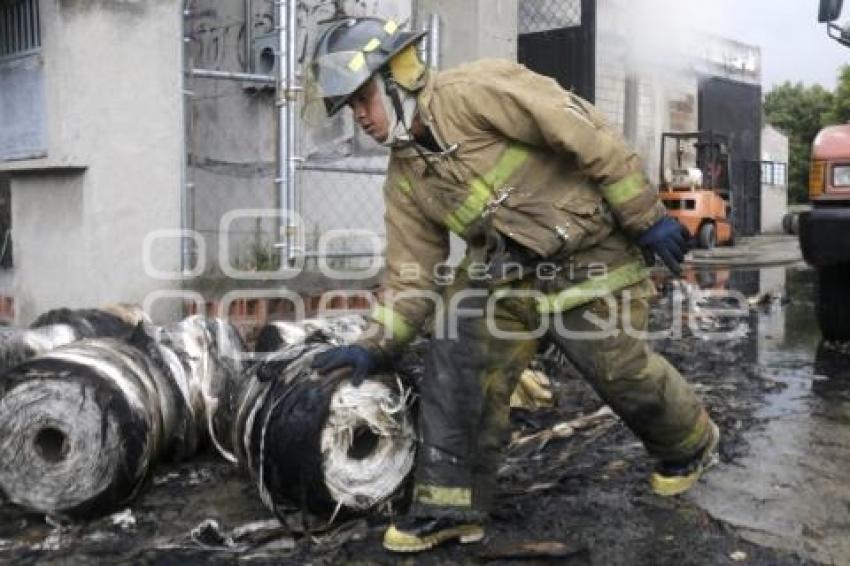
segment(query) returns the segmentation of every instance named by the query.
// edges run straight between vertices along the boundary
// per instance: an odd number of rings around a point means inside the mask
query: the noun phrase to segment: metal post
[[[186,32],[187,20],[191,12],[191,0],[185,0],[181,16],[182,25],[181,38],[181,62],[182,66],[181,73],[181,93],[182,101],[180,129],[181,133],[181,171],[179,197],[181,238],[180,239],[180,265],[181,273],[187,273],[192,263],[191,239],[187,236],[186,231],[191,229],[190,208],[188,194],[188,135],[189,99],[190,93],[187,89],[187,70],[191,68],[189,52],[187,45],[190,39]]]
[[[292,215],[295,211],[295,191],[296,159],[294,155],[296,135],[296,120],[295,109],[297,87],[296,86],[296,16],[297,0],[278,0],[275,2],[278,39],[277,91],[277,117],[278,121],[277,144],[276,183],[278,187],[278,201],[281,213],[279,225],[282,242],[281,248],[281,267],[289,266],[294,258],[294,237],[296,233],[295,220]]]
[[[441,20],[439,14],[432,13],[429,20],[428,53],[428,66],[434,69],[439,69],[441,57],[440,49],[441,37]]]
[[[252,83],[265,84],[271,85],[276,83],[276,78],[272,76],[249,73],[242,73],[193,68],[191,71],[191,77],[200,78],[224,80],[229,80]]]
[[[298,0],[288,0],[287,5],[288,14],[287,33],[288,44],[287,53],[287,96],[288,100],[287,111],[287,130],[289,154],[287,159],[288,181],[288,206],[293,212],[300,211],[300,206],[297,188],[297,165],[299,160],[296,155],[297,133],[297,93],[299,89],[297,83],[297,4]],[[289,254],[287,258],[288,263],[293,261],[295,251],[294,246],[301,243],[294,242],[297,227],[295,219],[290,215],[288,220],[287,233]]]
[[[245,64],[243,70],[247,73],[252,73],[256,70],[253,67],[251,52],[253,45],[253,4],[252,0],[244,0],[243,4],[245,27],[244,35]]]

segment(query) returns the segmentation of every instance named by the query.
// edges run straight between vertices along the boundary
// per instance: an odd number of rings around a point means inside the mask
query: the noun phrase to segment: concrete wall
[[[789,149],[788,138],[770,125],[762,129],[762,160],[786,164],[785,184],[763,184],[761,196],[761,232],[766,233],[783,233],[782,218],[788,211],[788,199],[787,166],[789,159]]]
[[[425,22],[430,14],[435,13],[440,15],[443,27],[442,40],[440,48],[441,67],[445,69],[480,58],[506,58],[515,60],[517,51],[517,0],[465,0],[460,2],[456,0],[417,0],[417,21]]]
[[[180,145],[181,129],[181,1],[173,0],[72,2],[68,0],[41,0],[48,148],[46,158],[0,164],[0,170],[11,171],[14,259],[14,286],[19,322],[27,322],[46,309],[58,306],[89,306],[118,301],[143,301],[149,292],[174,285],[151,277],[144,268],[142,258],[143,240],[152,230],[179,228]],[[179,268],[179,247],[173,238],[156,246],[156,269],[174,272]]]

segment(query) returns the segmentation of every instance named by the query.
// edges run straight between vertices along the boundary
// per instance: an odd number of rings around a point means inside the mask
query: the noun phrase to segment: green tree
[[[809,161],[812,141],[825,122],[826,118],[835,110],[834,95],[817,84],[808,88],[801,83],[794,84],[786,82],[767,93],[764,102],[764,112],[766,121],[784,133],[789,139],[789,162],[788,166],[789,200],[793,203],[801,203],[807,201]],[[847,87],[850,89],[850,79]]]
[[[824,124],[841,124],[850,122],[850,65],[846,65],[841,68],[839,75],[838,84],[833,95],[832,107],[824,117]]]

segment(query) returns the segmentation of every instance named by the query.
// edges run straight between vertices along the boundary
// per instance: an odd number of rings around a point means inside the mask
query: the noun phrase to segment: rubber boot
[[[661,462],[657,469],[650,477],[650,482],[653,492],[662,496],[672,496],[680,494],[688,490],[695,485],[705,471],[717,462],[717,454],[720,437],[720,430],[714,422],[710,420],[709,427],[710,435],[707,444],[690,460],[683,462]]]

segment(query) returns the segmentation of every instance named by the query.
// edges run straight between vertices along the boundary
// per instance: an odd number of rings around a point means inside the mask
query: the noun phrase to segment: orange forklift
[[[729,163],[728,138],[724,135],[709,131],[676,133],[670,132],[662,134],[661,146],[659,195],[670,216],[677,219],[689,232],[700,248],[711,249],[718,245],[734,245],[733,229],[729,219],[730,172]],[[674,162],[672,167],[668,166],[669,152],[673,152]]]

